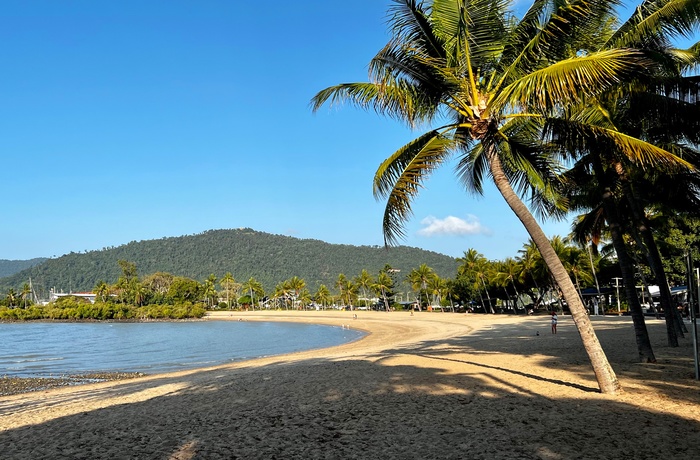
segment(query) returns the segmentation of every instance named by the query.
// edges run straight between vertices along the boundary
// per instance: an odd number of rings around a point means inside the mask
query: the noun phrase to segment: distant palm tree
[[[331,295],[329,289],[322,283],[318,288],[316,292],[313,297],[314,301],[321,304],[325,310],[326,306],[330,303]]]
[[[422,308],[422,295],[426,293],[428,284],[432,279],[436,277],[434,270],[424,263],[407,274],[406,278],[410,283],[413,290],[418,292],[419,304],[420,308]],[[426,303],[429,301],[427,298]]]
[[[27,306],[27,298],[31,293],[31,289],[28,283],[24,283],[24,284],[20,293],[21,297],[23,301],[23,306],[26,310]]]
[[[383,300],[386,312],[390,311],[390,306],[388,300],[388,293],[394,288],[394,283],[392,279],[389,274],[384,271],[380,271],[378,275],[377,279],[373,286],[376,292],[380,295]]]
[[[226,294],[226,299],[227,307],[231,310],[230,297],[231,292],[238,286],[240,287],[231,273],[227,272],[222,278],[219,282],[220,285]],[[234,299],[237,295],[237,292],[234,292]]]
[[[103,302],[105,302],[107,294],[108,294],[109,290],[109,288],[106,282],[102,280],[101,280],[95,285],[94,289],[96,296],[97,297]]]
[[[506,292],[506,297],[511,297],[508,293],[507,287],[510,283],[514,292],[514,298],[513,307],[514,311],[517,311],[517,304],[520,294],[516,286],[516,283],[522,270],[521,266],[512,258],[508,257],[503,261],[497,264],[496,276],[496,280],[500,282]]]
[[[241,288],[244,295],[248,295],[249,297],[250,306],[255,310],[255,298],[259,299],[264,296],[264,289],[262,283],[261,283],[253,277],[251,277],[243,283]]]
[[[306,283],[304,279],[295,276],[286,281],[287,285],[293,294],[293,301],[298,303],[300,294],[306,287]]]
[[[353,281],[356,286],[361,290],[363,298],[365,299],[365,306],[367,306],[368,295],[372,285],[374,281],[372,277],[366,269],[363,269],[359,276],[355,277]]]
[[[217,297],[217,292],[215,288],[217,280],[216,276],[214,274],[210,274],[208,278],[205,281],[203,285],[203,294],[206,304],[210,307],[214,305]]]
[[[14,307],[14,301],[16,300],[16,296],[17,296],[16,292],[12,288],[8,290],[6,297],[6,298],[8,302],[8,306],[11,308]]]

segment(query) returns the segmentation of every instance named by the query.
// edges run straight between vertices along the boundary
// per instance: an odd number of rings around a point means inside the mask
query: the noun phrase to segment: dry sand
[[[190,371],[0,397],[0,458],[9,459],[354,459],[700,459],[700,383],[694,379],[691,337],[686,338],[679,349],[666,348],[663,321],[648,319],[648,325],[659,363],[637,364],[631,320],[627,317],[593,318],[598,336],[626,391],[615,397],[600,394],[571,317],[560,317],[559,334],[551,336],[548,318],[471,315],[445,313],[359,312],[355,321],[350,312],[246,312],[214,316],[224,320],[297,321],[351,326],[371,333],[362,340],[343,346]]]

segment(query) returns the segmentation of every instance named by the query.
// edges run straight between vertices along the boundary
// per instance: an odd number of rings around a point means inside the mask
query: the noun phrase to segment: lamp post
[[[621,315],[621,310],[619,294],[619,281],[623,278],[615,277],[614,276],[616,291],[617,303],[618,315]]]

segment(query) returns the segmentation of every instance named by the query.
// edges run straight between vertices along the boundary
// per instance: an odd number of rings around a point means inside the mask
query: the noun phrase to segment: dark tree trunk
[[[607,184],[605,173],[599,159],[594,159],[594,166],[596,177],[602,193],[602,202],[606,220],[611,234],[613,245],[617,254],[618,260],[622,275],[626,297],[633,321],[636,340],[640,362],[656,363],[656,360],[651,345],[642,310],[636,291],[634,275],[634,267],[625,244],[620,220],[618,216],[617,208],[612,191]]]

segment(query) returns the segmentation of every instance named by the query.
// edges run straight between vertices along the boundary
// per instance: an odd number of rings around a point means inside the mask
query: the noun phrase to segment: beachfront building
[[[55,287],[50,290],[49,302],[53,302],[61,297],[70,296],[84,298],[88,300],[92,303],[95,303],[96,298],[96,294],[92,292],[69,292],[71,293],[56,292]]]

